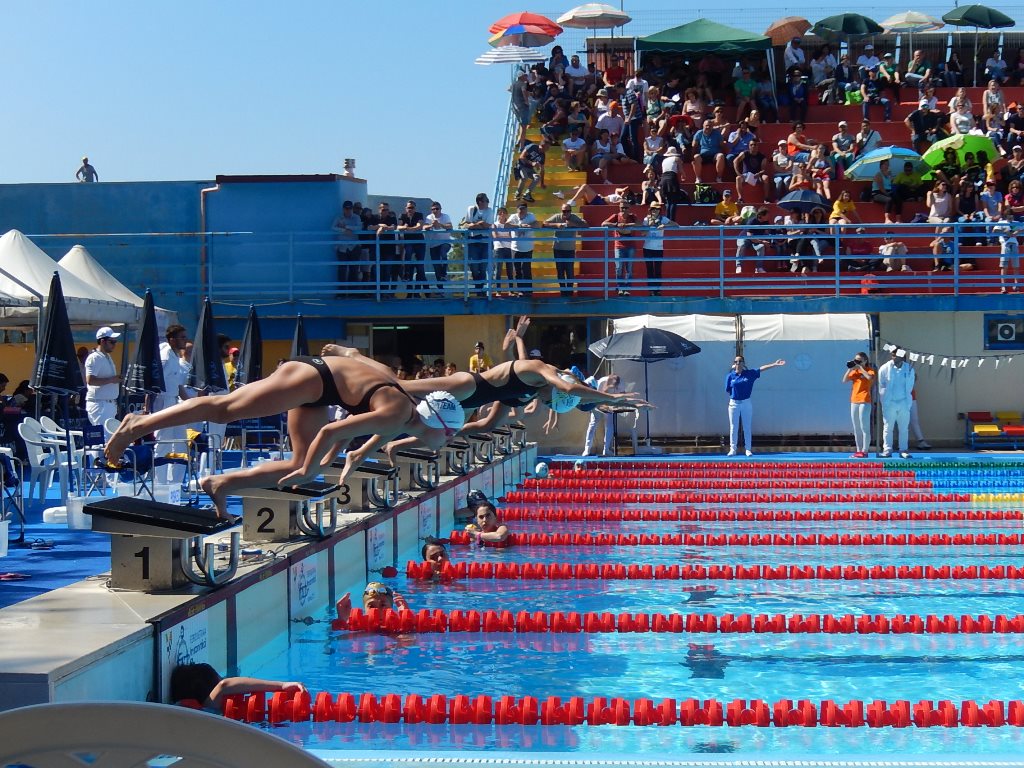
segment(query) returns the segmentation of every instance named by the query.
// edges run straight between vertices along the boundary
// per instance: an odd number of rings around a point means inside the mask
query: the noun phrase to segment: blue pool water
[[[247,673],[278,679],[304,680],[312,692],[443,695],[597,697],[701,699],[824,700],[959,700],[1024,699],[1024,635],[654,634],[465,633],[393,635],[330,632],[325,623],[298,624]],[[708,753],[771,756],[1024,755],[1024,728],[849,728],[419,725],[355,723],[293,723],[274,730],[324,755],[388,749],[445,754],[460,750],[569,753],[582,757],[649,759]],[[465,579],[443,584],[399,578],[392,581],[414,609],[666,613],[1004,615],[1024,614],[1024,587],[1016,580],[891,580],[869,581],[785,580],[629,581]],[[1024,547],[978,546],[520,546],[503,550],[452,547],[455,561],[681,564],[920,565],[1024,565]],[[1021,520],[966,521],[650,522],[516,520],[514,531],[587,533],[1021,533]],[[969,503],[931,502],[917,505],[874,505],[872,509],[977,509]],[[943,470],[945,480],[969,488],[973,477]],[[1019,493],[1024,479],[1011,477],[1001,490]],[[794,509],[788,504],[742,505],[746,509]],[[839,503],[814,509],[850,508]]]

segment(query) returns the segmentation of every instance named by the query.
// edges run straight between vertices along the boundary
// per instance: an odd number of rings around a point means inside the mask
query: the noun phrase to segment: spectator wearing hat
[[[117,371],[117,366],[112,357],[112,353],[121,335],[107,325],[98,329],[96,333],[97,346],[86,359],[85,368],[87,390],[86,397],[86,410],[91,426],[103,425],[107,419],[117,417],[117,401],[120,391],[121,378]]]
[[[901,76],[895,64],[893,53],[888,52],[883,55],[882,60],[878,68],[878,80],[882,83],[898,88],[901,83]]]
[[[529,351],[528,355],[528,359],[533,360],[539,360],[543,361],[543,356],[542,352],[538,348],[534,348]]]
[[[933,107],[931,99],[924,97],[918,102],[918,108],[911,112],[904,121],[910,133],[914,149],[919,152],[924,152],[932,143],[947,136],[942,124],[944,115]]]
[[[662,161],[661,174],[658,181],[658,197],[663,205],[665,216],[674,221],[676,208],[682,199],[681,182],[683,172],[681,152],[677,147],[672,146],[668,148]]]
[[[846,119],[838,122],[838,132],[832,136],[830,160],[835,178],[840,179],[844,178],[844,171],[855,161],[856,145],[856,137],[850,132]]]
[[[740,208],[735,199],[732,190],[728,188],[722,191],[722,199],[717,203],[712,217],[710,223],[717,226],[737,224],[739,221]]]
[[[862,113],[864,118],[870,119],[871,106],[882,105],[885,122],[891,122],[892,104],[891,100],[882,95],[882,84],[878,78],[878,71],[873,69],[867,71],[866,76],[862,82],[860,91],[862,98]]]
[[[802,41],[800,37],[793,37],[784,50],[784,64],[787,75],[791,75],[795,72],[802,76],[806,68],[806,55],[802,48]]]
[[[776,151],[772,154],[773,180],[776,196],[780,197],[786,193],[794,170],[795,160],[788,152],[788,142],[784,139],[778,139]]]
[[[80,182],[91,183],[98,182],[98,174],[93,166],[89,162],[89,158],[86,156],[81,159],[82,164],[76,173],[76,179]]]
[[[661,202],[656,200],[650,204],[648,213],[643,222],[646,232],[643,248],[643,256],[645,261],[649,295],[657,298],[661,294],[662,268],[664,253],[664,229],[676,226],[671,218],[664,216]]]
[[[572,206],[567,202],[563,202],[560,213],[553,215],[545,220],[544,226],[554,230],[553,254],[561,297],[570,297],[574,295],[575,281],[574,271],[576,254],[576,242],[577,238],[575,230],[587,227],[587,222],[572,212]]]
[[[863,47],[861,55],[856,59],[856,64],[861,80],[865,79],[868,71],[875,70],[880,66],[880,61],[875,53],[873,44],[868,43]]]
[[[481,373],[489,369],[493,366],[493,361],[485,351],[485,344],[481,341],[477,341],[474,347],[474,354],[469,357],[469,371],[472,373]]]

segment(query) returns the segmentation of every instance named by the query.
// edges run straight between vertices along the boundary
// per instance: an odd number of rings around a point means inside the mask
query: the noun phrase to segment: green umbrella
[[[872,19],[857,13],[843,13],[826,18],[817,22],[811,30],[814,34],[827,39],[848,39],[884,33],[882,26]]]
[[[948,147],[956,150],[959,163],[963,163],[966,153],[970,152],[976,156],[979,151],[985,152],[990,162],[998,157],[995,145],[987,136],[970,134],[959,134],[943,139],[932,144],[923,156],[923,160],[931,167],[938,167],[943,161],[944,152]]]
[[[973,76],[973,85],[977,85],[978,36],[977,32],[978,28],[990,29],[1013,27],[1016,21],[999,11],[980,4],[975,4],[956,8],[942,16],[942,20],[949,24],[956,26],[967,26],[975,28],[975,36]]]

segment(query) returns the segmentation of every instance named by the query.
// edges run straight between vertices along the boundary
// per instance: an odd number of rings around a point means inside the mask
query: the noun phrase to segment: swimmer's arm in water
[[[232,695],[239,694],[261,692],[274,692],[281,691],[292,694],[306,691],[305,687],[301,682],[287,681],[275,681],[245,677],[228,677],[221,680],[211,692],[208,698],[209,702],[217,707],[222,706],[225,698]]]

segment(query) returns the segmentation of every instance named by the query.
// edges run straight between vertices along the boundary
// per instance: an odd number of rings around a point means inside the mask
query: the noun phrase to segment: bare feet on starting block
[[[139,418],[133,414],[128,412],[124,417],[115,433],[111,436],[104,448],[104,452],[108,465],[115,466],[120,464],[124,452],[131,444],[135,438],[132,433],[134,424]]]
[[[226,505],[226,494],[223,489],[223,485],[226,478],[221,475],[210,475],[200,480],[199,484],[200,488],[212,500],[218,519],[230,520],[232,519],[227,512]]]

